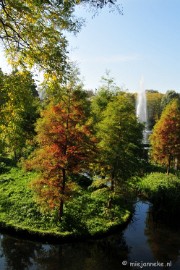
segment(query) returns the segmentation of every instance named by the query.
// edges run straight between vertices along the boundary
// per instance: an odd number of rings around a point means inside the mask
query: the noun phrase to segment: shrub
[[[167,215],[175,215],[180,212],[180,179],[179,177],[172,174],[166,175],[168,174],[158,173],[151,173],[142,179],[142,180],[139,184],[139,188],[141,193],[147,198],[151,201],[156,209],[161,210]]]

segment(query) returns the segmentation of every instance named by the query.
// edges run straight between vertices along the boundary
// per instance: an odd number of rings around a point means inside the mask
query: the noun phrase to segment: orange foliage
[[[38,201],[43,207],[56,208],[60,208],[60,202],[67,200],[70,195],[73,191],[74,186],[69,180],[69,175],[72,173],[79,173],[88,169],[88,166],[94,156],[95,150],[95,139],[92,135],[91,129],[85,122],[85,117],[80,105],[73,103],[66,107],[65,107],[63,102],[58,103],[60,104],[50,106],[48,109],[42,112],[42,116],[38,123],[36,130],[37,130],[37,141],[39,145],[38,149],[35,150],[30,160],[26,164],[27,168],[37,170],[40,174],[39,178],[33,181],[32,185],[37,195]]]
[[[163,112],[161,117],[160,119],[155,126],[152,135],[150,136],[150,140],[152,147],[151,155],[152,155],[153,160],[161,164],[163,164],[167,166],[170,166],[171,161],[172,161],[176,160],[180,158],[180,108],[177,100],[174,100],[169,104]]]

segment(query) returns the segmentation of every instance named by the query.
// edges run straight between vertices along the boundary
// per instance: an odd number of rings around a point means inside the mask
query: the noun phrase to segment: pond
[[[26,269],[41,270],[109,270],[132,269],[170,269],[176,270],[180,269],[180,230],[175,229],[157,222],[153,222],[151,205],[146,202],[138,201],[136,204],[136,210],[132,221],[123,232],[120,232],[100,240],[95,240],[86,242],[67,244],[58,244],[54,245],[24,240],[4,234],[0,234],[0,270],[22,270]]]

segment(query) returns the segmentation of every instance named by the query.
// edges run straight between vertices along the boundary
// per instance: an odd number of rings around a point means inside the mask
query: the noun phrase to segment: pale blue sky
[[[161,92],[165,92],[170,89],[180,92],[180,0],[119,0],[118,2],[122,4],[124,11],[123,17],[116,12],[110,14],[107,8],[100,11],[99,15],[92,18],[93,13],[87,12],[85,8],[78,8],[77,13],[80,16],[86,18],[86,26],[82,27],[80,33],[75,37],[71,35],[69,39],[70,58],[76,61],[80,69],[82,79],[86,88],[91,89],[95,89],[101,84],[100,81],[106,70],[111,70],[111,76],[115,78],[117,85],[134,92],[140,89],[139,83],[142,77],[144,78],[144,88],[158,90]],[[0,65],[7,71],[5,62],[1,56]]]
[[[139,82],[142,77],[144,78],[144,88],[158,90],[161,92],[165,92],[170,89],[180,92],[180,0],[120,0],[117,2],[122,3],[124,11],[123,17],[117,13],[109,13],[107,9],[101,11],[99,15],[92,19],[92,13],[86,12],[84,8],[78,9],[77,14],[81,15],[86,18],[86,25],[77,36],[69,38],[70,46],[70,55],[73,60],[76,60],[79,66],[84,83],[87,88],[94,89],[100,85],[100,77],[105,74],[106,69],[110,70],[112,77],[114,77],[117,84],[132,91],[138,91],[139,87]]]

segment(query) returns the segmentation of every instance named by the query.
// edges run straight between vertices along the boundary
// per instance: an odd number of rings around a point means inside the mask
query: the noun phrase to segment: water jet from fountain
[[[145,144],[145,145],[149,143],[148,140],[148,139],[150,132],[148,129],[148,122],[147,107],[147,103],[146,92],[144,88],[144,83],[143,79],[141,79],[140,84],[140,91],[138,93],[137,98],[136,111],[136,115],[138,118],[139,122],[144,124],[145,128],[143,134],[143,144]]]

